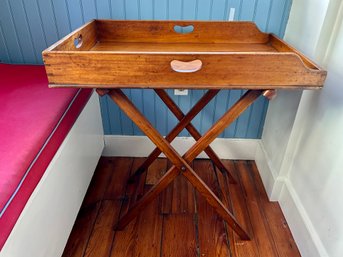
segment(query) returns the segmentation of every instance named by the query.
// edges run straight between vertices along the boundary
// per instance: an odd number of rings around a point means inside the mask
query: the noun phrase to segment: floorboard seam
[[[117,223],[121,216],[123,205],[125,201],[127,195],[127,191],[128,185],[127,181],[129,177],[128,175],[127,178],[125,182],[125,188],[123,200],[121,200],[120,209],[118,213],[117,219]],[[115,243],[115,237],[117,232],[116,227],[117,225],[116,223],[112,229],[114,230],[113,236],[111,241],[111,245],[109,250],[109,254],[108,257],[111,257],[113,248]],[[131,175],[134,161],[134,158],[130,158],[130,165],[129,169],[130,171],[129,175]],[[113,174],[112,175],[113,177]]]

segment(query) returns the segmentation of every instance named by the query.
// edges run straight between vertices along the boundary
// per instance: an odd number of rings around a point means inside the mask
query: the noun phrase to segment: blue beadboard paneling
[[[82,0],[75,0],[69,1],[71,0],[66,0],[67,4],[69,18],[71,23],[71,27],[72,29],[73,30],[79,27],[85,22],[83,12]]]
[[[235,20],[254,20],[261,30],[274,33],[282,37],[284,33],[293,0],[1,0],[0,5],[0,61],[14,63],[25,63],[42,64],[41,51],[62,37],[91,19],[98,18],[111,19],[122,19],[189,20],[227,20],[231,8],[235,8]],[[165,135],[177,124],[177,120],[154,93],[153,90],[128,89],[123,91],[135,103],[137,107],[161,133]],[[220,135],[222,137],[257,138],[261,136],[265,117],[268,105],[268,101],[261,97]],[[235,103],[244,92],[243,90],[222,90],[201,113],[196,116],[192,123],[203,134],[230,107]],[[111,100],[107,95],[100,100],[105,134],[126,135],[142,135],[141,131],[132,122]],[[205,92],[204,90],[196,90],[190,91],[188,96],[175,96],[172,89],[167,92],[186,114]],[[184,130],[180,136],[189,136],[188,132]]]
[[[4,36],[4,35],[1,22],[0,23],[0,55],[1,57],[0,62],[8,63],[11,62],[10,55],[9,57],[9,52],[6,40]]]
[[[100,17],[104,18],[105,19],[111,19],[111,12],[112,8],[111,5],[111,1],[109,0],[94,0],[96,4],[96,12],[97,18]]]
[[[72,29],[69,14],[68,8],[66,0],[53,0],[51,1],[53,12],[54,17],[54,21],[56,24],[57,33],[59,38],[61,38],[68,34],[71,30]]]
[[[128,0],[126,1],[125,2],[125,9],[126,15],[125,13],[125,18],[129,20],[135,20],[139,19],[139,9],[140,5],[139,4],[139,0]]]
[[[109,116],[109,111],[107,99],[109,97],[101,97],[100,100],[101,112],[103,123],[103,127],[105,135],[106,134],[110,134],[112,133],[111,128]]]
[[[268,30],[267,29],[268,24],[272,5],[272,1],[270,0],[258,0],[256,6],[256,8],[253,21],[254,20],[259,28],[264,31]]]
[[[169,0],[154,0],[154,4],[153,6],[154,10],[153,15],[153,19],[158,20],[166,20],[168,17],[168,12],[169,12],[168,8],[168,4]]]
[[[210,10],[213,2],[213,0],[198,0],[198,4],[197,9],[196,16],[195,18],[199,20],[209,20],[211,18],[211,14]]]
[[[23,3],[19,1],[9,1],[9,7],[13,18],[13,22],[17,33],[16,33],[19,40],[18,42],[20,47],[21,53],[23,57],[24,62],[28,62],[32,60],[38,61],[37,57],[35,54],[35,50],[31,39],[31,35],[26,19],[25,10],[23,6]]]
[[[225,15],[227,7],[227,0],[215,0],[217,1],[212,1],[211,11],[210,18],[212,20],[222,20],[226,19]]]
[[[24,61],[22,51],[19,44],[18,36],[13,20],[13,15],[11,10],[10,9],[9,2],[6,0],[2,0],[4,1],[0,1],[0,18],[3,35],[7,44],[8,50],[8,54],[12,63],[23,63]],[[0,60],[1,59],[6,58],[1,56]]]

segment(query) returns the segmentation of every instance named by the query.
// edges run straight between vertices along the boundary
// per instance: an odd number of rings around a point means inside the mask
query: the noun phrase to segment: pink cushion
[[[26,203],[45,171],[51,160],[71,128],[90,96],[92,90],[64,89],[49,89],[44,66],[15,65],[0,64],[0,132],[1,138],[0,151],[0,249],[1,249]]]

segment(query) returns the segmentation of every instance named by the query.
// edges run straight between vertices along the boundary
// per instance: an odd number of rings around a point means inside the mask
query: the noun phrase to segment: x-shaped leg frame
[[[186,128],[193,138],[197,140],[201,138],[201,134],[197,130],[191,123],[191,121],[218,93],[221,90],[210,90],[205,93],[200,99],[191,109],[186,115],[180,109],[171,98],[164,90],[160,89],[155,89],[156,93],[169,109],[176,117],[180,121],[169,133],[165,138],[170,144],[180,132],[185,128]],[[161,150],[159,148],[155,148],[147,158],[138,168],[128,181],[133,182],[138,177],[147,170],[147,169],[153,162],[161,154]],[[237,183],[234,177],[231,173],[225,166],[217,155],[210,146],[207,146],[204,151],[209,157],[221,172],[227,172],[230,183]]]
[[[150,203],[180,174],[186,177],[188,180],[217,212],[240,237],[243,240],[250,240],[248,235],[237,221],[233,215],[223,204],[220,200],[201,179],[189,165],[201,152],[208,148],[209,144],[231,123],[259,97],[264,92],[261,90],[249,90],[205,133],[202,137],[198,138],[197,142],[181,157],[165,138],[159,134],[159,133],[131,102],[123,92],[119,89],[104,90],[98,89],[100,95],[108,94],[111,98],[120,108],[150,139],[165,155],[171,161],[173,165],[155,185],[139,200],[134,204],[131,208],[119,221],[116,229],[121,230],[131,221]]]

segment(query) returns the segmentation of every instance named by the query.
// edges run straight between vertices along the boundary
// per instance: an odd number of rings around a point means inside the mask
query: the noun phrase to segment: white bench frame
[[[21,257],[25,256],[44,257],[57,257],[62,255],[65,246],[93,174],[104,147],[104,138],[100,112],[99,97],[94,91],[90,99],[62,144],[52,160],[43,176],[27,203],[4,246],[0,253],[0,257]]]

